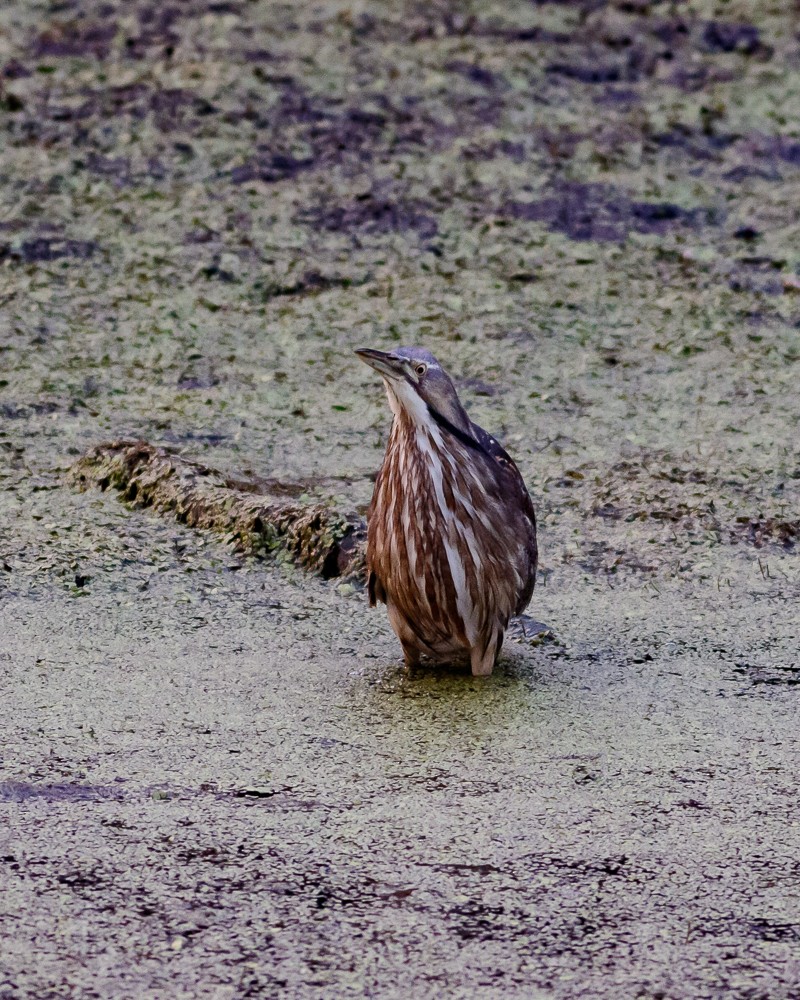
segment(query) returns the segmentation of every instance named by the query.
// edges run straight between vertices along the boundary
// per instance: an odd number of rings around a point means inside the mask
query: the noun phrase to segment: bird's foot
[[[404,669],[407,673],[411,673],[420,666],[420,654],[416,649],[403,645],[404,659]]]

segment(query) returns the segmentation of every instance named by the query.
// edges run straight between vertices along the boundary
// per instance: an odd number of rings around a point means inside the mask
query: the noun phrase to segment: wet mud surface
[[[787,998],[800,996],[797,751],[800,350],[800,26],[789,3],[510,2],[506,3],[28,2],[12,0],[0,28],[0,997],[500,997]],[[451,370],[473,418],[501,437],[529,484],[541,523],[541,576],[529,613],[548,629],[511,640],[495,676],[481,684],[453,669],[404,677],[394,635],[357,586],[235,552],[224,539],[67,485],[66,470],[99,440],[145,439],[236,478],[285,482],[291,497],[364,512],[390,424],[380,388],[351,350],[403,342],[429,346]]]

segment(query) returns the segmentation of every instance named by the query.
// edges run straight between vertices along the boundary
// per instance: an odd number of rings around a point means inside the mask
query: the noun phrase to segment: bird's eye
[[[415,373],[420,377],[424,376],[427,370],[427,365],[424,363],[417,363],[414,368]]]

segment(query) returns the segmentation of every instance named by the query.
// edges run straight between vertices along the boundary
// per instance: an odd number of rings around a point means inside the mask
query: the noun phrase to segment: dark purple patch
[[[460,386],[470,391],[478,396],[493,397],[497,394],[497,387],[486,382],[478,378],[461,379]]]
[[[140,117],[146,112],[145,103],[151,93],[150,89],[144,83],[133,83],[109,88],[103,91],[95,91],[95,97],[104,103],[108,103],[113,111],[131,113],[137,112]]]
[[[652,25],[651,30],[652,35],[666,45],[671,49],[681,46],[689,37],[690,31],[687,21],[681,18],[672,18],[658,21]]]
[[[49,238],[40,237],[25,241],[20,246],[15,248],[8,244],[0,244],[0,262],[7,260],[17,263],[27,264],[49,262],[65,258],[80,260],[86,260],[99,250],[98,244],[92,241],[86,241],[66,239],[55,237]]]
[[[631,202],[631,213],[633,218],[642,224],[646,231],[651,231],[654,227],[658,228],[660,223],[685,219],[688,213],[675,204],[669,203]]]
[[[201,389],[206,390],[217,386],[221,381],[219,376],[211,370],[199,373],[185,372],[179,377],[175,387],[181,390],[190,390]]]
[[[179,88],[170,88],[153,92],[150,97],[148,110],[153,113],[157,126],[163,131],[169,131],[182,121],[189,109],[200,116],[212,113],[216,109],[208,102],[187,90]]]
[[[581,17],[585,17],[594,12],[602,9],[608,5],[609,0],[532,0],[535,6],[539,7],[544,6],[556,6],[573,8],[580,13]]]
[[[270,298],[301,295],[338,288],[359,287],[372,281],[372,275],[368,273],[356,279],[348,277],[332,276],[326,275],[316,270],[308,270],[299,278],[281,285],[271,284],[257,286],[264,302]]]
[[[578,49],[574,56],[560,59],[548,65],[547,72],[552,76],[560,76],[590,85],[605,85],[617,83],[633,83],[652,75],[657,64],[657,58],[652,45],[627,41],[618,43],[606,42],[606,48],[623,48],[625,52],[611,58],[605,50],[598,50],[594,44],[585,45]]]
[[[751,935],[759,940],[771,942],[785,942],[800,943],[800,923],[791,923],[761,918],[757,918],[748,921]],[[777,668],[785,672],[784,682],[788,684],[800,684],[800,668],[795,664],[787,664]]]
[[[0,415],[10,420],[15,419],[28,419],[32,414],[47,415],[57,412],[62,408],[59,404],[53,401],[47,401],[24,405],[17,405],[13,403],[6,403],[0,404]],[[50,337],[45,329],[40,326],[40,333],[30,340],[32,345],[39,345],[46,343]]]
[[[299,173],[310,168],[314,163],[313,158],[297,158],[289,155],[278,153],[260,155],[231,170],[230,177],[234,184],[240,184],[257,180],[269,183],[273,183],[294,177]]]
[[[236,275],[232,272],[220,267],[219,263],[215,262],[201,269],[202,275],[209,280],[218,280],[227,283],[232,283],[236,281]]]
[[[376,133],[381,131],[386,125],[388,121],[387,115],[379,112],[371,112],[355,107],[347,110],[343,117],[345,121],[357,127]]]
[[[104,873],[97,869],[84,870],[78,869],[71,871],[61,872],[56,875],[56,882],[70,889],[78,895],[83,895],[87,892],[100,891],[106,891],[111,883],[111,879]]]
[[[540,128],[536,133],[537,147],[545,151],[552,160],[568,160],[572,158],[579,143],[588,137],[585,133],[580,133],[563,127],[556,129]]]
[[[55,804],[77,802],[119,801],[123,795],[119,788],[64,783],[60,784],[39,784],[10,780],[0,782],[0,802],[8,802],[21,803],[31,801],[42,801]]]
[[[18,406],[14,404],[4,403],[0,403],[0,415],[6,420],[13,420],[27,418],[30,416],[30,410],[23,406]],[[0,790],[0,801],[2,801],[2,793]]]
[[[702,36],[702,43],[708,52],[730,52],[737,51],[750,55],[757,51],[760,45],[760,34],[756,27],[748,24],[718,21],[709,21],[705,25]]]
[[[450,72],[455,73],[478,85],[491,89],[497,86],[504,81],[502,77],[491,71],[475,64],[461,60],[454,60],[449,62],[445,65],[445,69]]]
[[[445,37],[477,37],[501,39],[510,42],[530,42],[546,44],[562,44],[571,40],[571,36],[562,32],[556,32],[537,26],[522,28],[509,27],[511,22],[494,18],[482,21],[474,14],[452,10],[452,5],[446,2],[440,5],[438,10],[428,1],[406,9],[394,20],[384,17],[380,18],[364,13],[353,17],[351,30],[353,37],[359,39],[370,38],[380,42],[397,42],[403,44],[413,44],[420,41]]]
[[[751,255],[753,254],[738,258],[738,263],[751,268],[756,268],[762,270],[782,270],[786,265],[787,261],[782,258],[778,258],[768,255]]]
[[[705,63],[698,64],[692,63],[686,63],[676,67],[666,80],[668,84],[688,92],[695,92],[701,90],[713,75],[713,67]]]
[[[351,201],[334,205],[328,204],[300,213],[299,221],[330,231],[357,232],[372,234],[382,234],[397,232],[416,231],[422,240],[430,239],[438,233],[437,219],[429,211],[431,206],[419,200],[398,198],[393,200],[371,192]]]
[[[33,57],[94,56],[102,60],[109,55],[111,43],[117,32],[116,21],[110,20],[101,23],[61,22],[54,23],[46,30],[40,34],[33,46]]]
[[[784,136],[767,135],[762,133],[751,133],[743,137],[738,150],[743,161],[725,175],[725,180],[738,181],[753,177],[762,177],[768,180],[781,180],[780,168],[784,163],[792,167],[800,167],[800,142],[792,138]]]
[[[455,114],[457,123],[455,133],[451,136],[469,134],[476,124],[492,126],[498,124],[504,110],[504,104],[501,98],[495,95],[471,93],[456,93],[451,95],[450,102],[450,108]]]
[[[729,279],[729,286],[732,291],[773,296],[778,296],[782,294],[784,290],[782,282],[776,279],[762,278],[757,276],[743,275],[737,275]]]
[[[739,165],[726,172],[723,176],[724,180],[737,184],[752,178],[758,178],[770,181],[778,181],[782,179],[780,173],[775,170],[770,170],[753,166],[745,165]]]
[[[330,99],[316,97],[310,94],[301,85],[289,84],[282,90],[276,107],[270,110],[267,122],[275,127],[283,127],[289,124],[313,124],[329,120],[336,115],[336,107]]]
[[[356,108],[348,108],[342,112],[329,116],[317,126],[313,126],[309,132],[309,138],[319,157],[326,160],[337,159],[346,153],[355,154],[361,159],[370,158],[382,135],[389,119],[389,115],[378,112],[369,112]]]
[[[87,119],[96,113],[97,109],[96,104],[91,98],[76,107],[67,107],[55,105],[51,106],[47,109],[47,115],[52,121],[63,122],[78,122]]]
[[[128,157],[108,157],[92,152],[87,158],[85,162],[76,161],[75,166],[79,168],[84,168],[95,175],[104,177],[114,181],[119,187],[129,184],[131,180],[131,163]]]
[[[698,128],[694,128],[684,125],[678,125],[667,132],[659,133],[653,136],[651,140],[660,148],[678,148],[694,159],[705,160],[716,160],[721,159],[723,153],[741,137],[735,133],[720,134],[709,134]]]
[[[96,115],[102,118],[116,118],[122,115],[128,115],[137,120],[142,120],[152,113],[156,125],[161,131],[169,132],[195,117],[201,117],[216,113],[216,107],[189,90],[180,88],[153,89],[142,83],[137,83],[118,87],[100,88],[86,92],[86,100],[76,108],[51,107],[47,112],[51,119],[59,121],[78,121]]]
[[[28,77],[32,75],[32,71],[26,67],[16,59],[12,59],[3,67],[2,76],[6,79],[19,79]]]
[[[546,45],[563,45],[574,41],[573,37],[567,33],[553,31],[537,26],[525,29],[510,29],[489,24],[479,26],[475,33],[487,37],[498,37],[513,43],[530,43]]]
[[[219,15],[229,14],[240,15],[242,12],[242,5],[231,0],[219,0],[219,2],[212,2],[208,4],[207,11],[209,13]]]
[[[697,224],[705,214],[702,210],[687,210],[671,203],[635,201],[624,191],[609,185],[559,182],[548,195],[537,201],[507,203],[502,213],[512,218],[545,223],[550,229],[563,233],[573,240],[604,242],[622,242],[630,231],[662,234],[678,226],[692,226]]]
[[[613,83],[623,79],[623,69],[616,63],[586,62],[581,64],[577,63],[558,62],[550,64],[547,68],[548,73],[576,80],[583,83],[592,84]]]
[[[219,233],[209,228],[198,228],[190,231],[186,234],[185,241],[189,244],[204,244],[212,242],[219,238]]]
[[[139,13],[139,33],[125,38],[125,53],[129,58],[140,59],[145,58],[151,48],[160,48],[167,56],[171,55],[179,41],[179,34],[173,29],[176,22],[186,13],[177,6],[154,4],[142,8]]]
[[[269,50],[262,48],[245,50],[242,54],[243,57],[246,61],[255,63],[270,62],[276,61],[276,56]]]
[[[783,140],[778,144],[778,155],[781,160],[794,166],[800,166],[800,142],[795,142]]]
[[[510,158],[517,163],[525,159],[526,151],[523,142],[514,142],[507,139],[489,142],[485,145],[472,144],[463,148],[461,154],[464,159],[481,161],[494,159],[501,156]]]
[[[415,98],[401,98],[394,101],[383,94],[364,93],[363,100],[369,102],[369,108],[354,106],[343,107],[333,99],[310,94],[288,77],[277,103],[266,110],[252,105],[242,116],[257,125],[262,132],[274,137],[273,141],[260,143],[256,153],[231,173],[234,184],[260,178],[267,181],[281,180],[313,166],[322,167],[354,157],[363,162],[370,161],[380,154],[389,155],[408,150],[416,151],[437,133],[433,123],[418,116]],[[304,141],[310,152],[305,158],[297,157],[281,148],[289,131]]]
[[[598,103],[613,106],[625,107],[639,102],[641,98],[637,91],[629,88],[609,86],[605,91],[598,95],[596,99]]]
[[[784,291],[784,284],[782,279],[776,275],[775,271],[780,271],[786,264],[786,260],[777,260],[769,256],[757,255],[739,257],[736,262],[736,269],[729,278],[728,284],[732,291],[774,296],[782,295]]]

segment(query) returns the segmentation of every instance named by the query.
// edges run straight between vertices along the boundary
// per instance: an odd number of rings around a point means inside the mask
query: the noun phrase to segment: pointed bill
[[[355,354],[364,362],[383,376],[392,379],[404,378],[404,360],[399,358],[392,354],[373,349],[364,348],[355,350]]]

